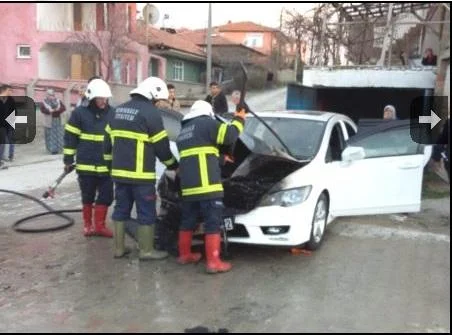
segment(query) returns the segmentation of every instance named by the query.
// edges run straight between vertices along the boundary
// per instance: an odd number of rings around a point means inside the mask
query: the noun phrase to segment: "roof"
[[[187,39],[199,46],[204,46],[207,44],[206,37],[207,33],[207,29],[197,29],[199,30],[185,31],[178,34],[185,39]],[[212,46],[235,46],[242,47],[263,56],[267,56],[265,54],[253,48],[247,46],[243,44],[226,38],[217,34],[213,33],[212,36]]]
[[[206,41],[207,29],[199,29],[201,30],[186,31],[179,33],[179,35],[189,39],[192,42],[198,45],[206,45]],[[233,41],[230,40],[226,38],[216,34],[212,34],[212,45],[236,45],[240,44],[240,43]]]
[[[138,35],[138,39],[141,43],[146,44],[146,35],[148,35],[148,45],[152,47],[153,46],[164,46],[168,48],[203,57],[207,57],[203,50],[190,40],[183,37],[178,34],[174,34],[158,29],[152,27],[148,27],[148,33],[145,32],[144,28],[139,31]]]
[[[359,17],[365,20],[369,18],[374,18],[383,17],[387,16],[389,9],[389,2],[367,2],[365,3],[334,3],[333,6],[340,10],[348,19],[353,19]],[[426,9],[431,7],[436,4],[430,3],[415,3],[397,2],[393,2],[393,14],[395,15],[401,13],[407,13],[421,9]]]
[[[221,32],[276,32],[280,31],[278,29],[260,25],[250,21],[246,21],[242,22],[238,22],[230,23],[215,27]]]

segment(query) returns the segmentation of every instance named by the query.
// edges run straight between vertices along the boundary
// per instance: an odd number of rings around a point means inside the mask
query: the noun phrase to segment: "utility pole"
[[[147,62],[147,71],[146,78],[150,75],[154,75],[158,76],[158,74],[153,74],[152,71],[152,65],[150,65],[151,61],[150,63],[149,50],[149,34],[148,27],[150,23],[149,16],[149,11],[148,9],[150,4],[148,3],[144,6],[143,13],[145,26],[146,44],[146,53],[147,57],[145,61]],[[151,69],[149,69],[149,66],[151,66]]]
[[[206,80],[206,92],[210,91],[209,90],[209,85],[211,80],[212,68],[212,6],[210,2],[208,5],[208,19],[207,40],[207,59]]]
[[[277,43],[278,43],[277,56],[276,64],[277,68],[277,71],[280,70],[281,66],[280,67],[281,60],[280,62],[281,56],[281,46],[283,38],[282,35],[282,20],[284,7],[282,7],[280,14],[280,21],[279,30],[280,34]]]

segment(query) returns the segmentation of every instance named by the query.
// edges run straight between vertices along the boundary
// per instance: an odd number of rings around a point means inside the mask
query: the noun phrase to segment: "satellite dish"
[[[143,10],[143,16],[146,24],[153,24],[157,23],[159,19],[159,15],[160,15],[158,10],[157,7],[151,4],[146,4]]]

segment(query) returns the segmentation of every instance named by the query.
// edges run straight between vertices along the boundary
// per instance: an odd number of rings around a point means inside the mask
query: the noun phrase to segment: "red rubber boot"
[[[108,206],[102,205],[98,205],[96,204],[94,208],[95,231],[95,236],[101,236],[109,238],[113,238],[113,232],[107,227],[106,226],[106,222],[105,222],[107,214],[108,208]]]
[[[94,228],[92,219],[93,209],[93,205],[91,204],[83,204],[82,213],[84,223],[83,234],[85,236],[93,236],[94,234]]]
[[[179,231],[178,247],[179,251],[179,256],[176,261],[180,264],[182,264],[197,263],[201,258],[201,254],[199,253],[192,253],[191,250],[192,238],[193,232],[191,231]]]
[[[205,244],[206,256],[207,260],[206,269],[207,273],[218,273],[225,272],[229,271],[232,267],[231,263],[221,261],[220,256],[220,250],[221,238],[219,233],[215,234],[205,234]]]

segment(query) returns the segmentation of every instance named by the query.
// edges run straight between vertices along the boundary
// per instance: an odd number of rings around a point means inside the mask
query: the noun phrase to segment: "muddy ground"
[[[423,200],[423,212],[407,217],[389,216],[342,218],[330,225],[321,249],[311,255],[291,253],[288,249],[233,245],[231,260],[234,266],[232,272],[221,275],[205,275],[204,264],[179,266],[173,257],[163,261],[140,263],[135,252],[128,259],[116,260],[112,258],[112,240],[99,238],[86,239],[81,233],[81,223],[77,214],[77,224],[63,231],[43,234],[18,234],[9,227],[18,218],[40,211],[37,207],[15,197],[2,195],[0,206],[0,330],[7,332],[145,332],[181,332],[185,329],[201,325],[211,329],[226,328],[231,332],[308,332],[312,331],[417,332],[450,332],[450,229],[449,198]],[[48,203],[57,208],[79,207],[78,190],[74,182],[60,188],[57,199]],[[55,224],[58,219],[49,218],[32,224]],[[41,196],[42,188],[28,193]]]

